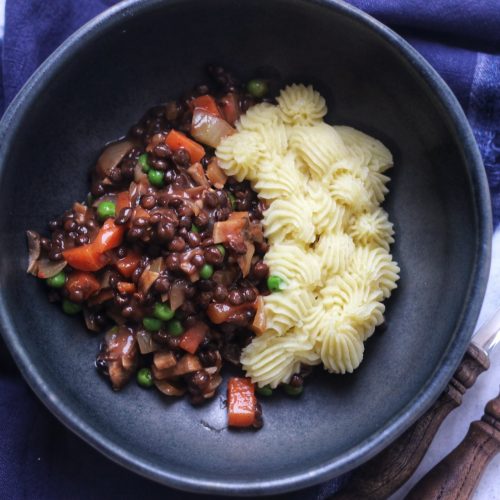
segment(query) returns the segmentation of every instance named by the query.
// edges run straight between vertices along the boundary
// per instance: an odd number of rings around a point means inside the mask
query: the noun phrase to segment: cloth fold
[[[35,397],[17,372],[0,341],[0,489],[0,499],[123,499],[142,497],[148,498],[193,499],[199,496],[174,491],[135,475],[105,458],[61,425]],[[407,39],[437,69],[456,95],[470,120],[483,156],[490,184],[495,225],[500,221],[500,58],[500,8],[497,0],[442,0],[438,2],[423,0],[351,0],[352,4],[387,24]],[[6,0],[5,29],[0,70],[0,114],[24,83],[45,58],[66,38],[87,21],[116,2],[111,0]],[[328,483],[283,497],[289,499],[325,498],[337,490],[347,476]]]

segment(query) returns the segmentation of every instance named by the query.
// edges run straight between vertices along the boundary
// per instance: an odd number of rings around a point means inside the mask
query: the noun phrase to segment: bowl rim
[[[46,383],[18,338],[6,306],[4,295],[0,292],[0,332],[23,376],[37,396],[60,421],[85,441],[112,460],[145,477],[178,489],[200,493],[215,493],[225,495],[239,495],[276,494],[307,487],[333,478],[361,464],[379,452],[409,427],[435,401],[454,373],[468,345],[480,311],[488,278],[491,253],[492,219],[489,188],[481,157],[471,129],[459,103],[453,93],[435,70],[411,45],[385,25],[355,7],[340,0],[292,0],[294,4],[313,5],[331,9],[361,24],[386,41],[401,54],[418,73],[450,118],[449,126],[463,146],[461,152],[468,169],[474,202],[474,217],[477,229],[473,272],[469,280],[466,298],[447,349],[433,375],[405,407],[373,435],[336,458],[319,465],[307,467],[300,473],[285,475],[272,479],[226,481],[222,479],[201,480],[187,470],[184,474],[173,473],[142,457],[138,457],[107,437],[83,419]],[[88,22],[69,37],[48,57],[23,86],[5,112],[0,124],[0,179],[6,167],[5,159],[21,117],[31,107],[37,93],[71,58],[73,53],[105,31],[120,24],[121,20],[161,6],[165,8],[186,0],[126,0],[108,9]]]

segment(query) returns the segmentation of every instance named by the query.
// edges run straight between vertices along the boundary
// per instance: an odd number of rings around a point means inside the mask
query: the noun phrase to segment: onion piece
[[[264,241],[264,236],[262,226],[262,224],[253,222],[254,223],[250,223],[248,232],[250,237],[252,241],[254,241],[258,243],[263,243]]]
[[[75,221],[79,224],[81,225],[88,221],[88,207],[82,203],[76,202],[73,205],[73,210],[75,213]]]
[[[159,391],[168,396],[183,396],[187,390],[177,387],[170,382],[163,380],[154,380],[155,385]]]
[[[241,233],[248,224],[248,218],[234,218],[230,220],[216,222],[214,225],[213,234],[213,239],[215,244],[226,242],[232,237],[239,237]]]
[[[192,262],[193,258],[197,255],[203,255],[203,250],[200,248],[196,248],[186,251],[181,254],[180,261],[181,261],[179,266],[182,271],[188,275],[191,279],[191,281],[197,281],[192,279],[192,275],[193,276],[197,274],[197,270],[196,266]]]
[[[229,123],[223,119],[211,114],[200,108],[196,108],[193,113],[193,115],[190,132],[194,139],[203,144],[216,148],[224,137],[231,135],[235,133],[235,129],[229,125]]]
[[[136,336],[137,341],[141,354],[146,354],[157,351],[160,348],[152,338],[151,333],[145,330],[141,329],[141,330],[137,331]]]
[[[107,308],[106,311],[107,316],[115,322],[116,324],[121,326],[125,324],[126,321],[124,317],[122,316],[120,311],[112,308]]]
[[[162,381],[163,380],[171,380],[177,377],[173,377],[170,369],[166,369],[162,370],[158,369],[154,364],[151,365],[151,369],[152,375],[154,380]]]
[[[151,216],[150,213],[140,206],[137,206],[134,210],[131,217],[131,221],[132,223],[139,218],[143,218],[147,220],[149,220]]]
[[[265,313],[263,297],[260,295],[256,298],[257,308],[255,316],[251,327],[253,332],[258,336],[262,335],[266,329],[266,317]]]
[[[239,104],[239,96],[234,93],[228,93],[220,99],[218,104],[222,111],[223,116],[229,124],[234,125],[235,123],[240,117],[241,112]]]
[[[203,194],[206,190],[207,189],[203,186],[197,186],[195,187],[186,189],[185,193],[186,192],[191,200],[197,200],[201,199]]]
[[[102,290],[103,289],[110,288],[110,279],[113,274],[114,274],[110,269],[106,270],[101,279],[100,285]]]
[[[245,277],[249,274],[251,266],[251,262],[255,251],[255,247],[252,242],[245,242],[247,250],[245,254],[237,257],[237,261],[240,268],[242,272],[243,277]]]
[[[150,270],[150,265],[148,265],[142,273],[139,279],[138,284],[139,291],[145,295],[159,276],[159,272],[154,272]]]
[[[200,186],[209,187],[209,183],[204,170],[202,166],[198,161],[190,166],[187,170],[188,173],[195,182]]]
[[[92,207],[98,208],[99,204],[106,201],[110,201],[116,204],[117,193],[108,193],[98,198],[92,203]]]
[[[72,207],[74,211],[78,214],[83,215],[85,216],[88,208],[87,206],[81,203],[77,202],[75,202]]]
[[[177,364],[172,368],[172,376],[180,376],[200,370],[203,368],[197,356],[188,353],[178,360]]]
[[[65,268],[67,264],[65,260],[54,262],[46,258],[38,259],[38,268],[37,277],[43,279],[51,278],[56,275],[60,272]]]
[[[131,330],[125,327],[118,328],[114,327],[105,334],[105,343],[104,348],[97,358],[106,362],[113,389],[118,390],[129,380],[135,370],[138,360],[137,344],[134,336]]]
[[[252,302],[249,302],[236,306],[231,305],[227,303],[210,303],[206,309],[206,313],[211,322],[215,324],[230,323],[239,318],[240,314],[247,311],[255,311],[257,306],[256,301]]]
[[[127,140],[120,141],[109,144],[100,155],[97,161],[96,171],[102,178],[107,177],[112,169],[118,165],[134,145],[133,141]]]
[[[211,394],[213,395],[214,391],[221,385],[222,381],[222,377],[218,374],[216,375],[211,377],[209,384],[206,390],[206,395]]]
[[[153,135],[150,140],[147,146],[146,147],[146,151],[148,152],[152,152],[157,145],[162,144],[165,142],[166,135],[162,133],[158,133],[154,135]]]
[[[158,380],[170,380],[173,378],[179,377],[202,369],[203,368],[197,356],[188,353],[178,360],[175,365],[165,369],[159,369],[154,362],[151,367],[154,378]],[[155,357],[159,354],[160,353],[156,353]]]
[[[26,233],[28,241],[29,256],[29,260],[27,269],[27,273],[37,276],[38,266],[38,260],[40,256],[41,250],[40,239],[40,235],[36,232],[29,229]]]
[[[159,370],[165,370],[173,367],[177,364],[177,360],[175,356],[172,352],[168,351],[162,351],[160,352],[156,352],[154,356],[153,362],[155,367]]]
[[[113,291],[109,288],[107,289],[101,290],[101,292],[97,295],[89,299],[88,304],[90,306],[96,306],[113,299],[114,295]]]
[[[185,286],[181,281],[176,281],[171,285],[170,296],[170,308],[174,311],[180,307],[184,301],[185,295]]]
[[[249,220],[249,212],[247,211],[234,211],[229,214],[228,219],[229,220],[241,219],[245,219]]]
[[[216,156],[210,162],[207,168],[206,174],[210,182],[218,189],[222,189],[227,181],[227,177],[223,170],[219,166]]]
[[[150,271],[158,273],[160,273],[165,269],[165,265],[164,261],[162,257],[158,257],[151,262],[150,267]]]
[[[142,171],[142,167],[140,163],[138,161],[134,168],[134,181],[142,188],[143,184],[147,186],[148,179],[147,174]]]
[[[88,309],[84,307],[83,310],[83,314],[86,326],[89,330],[97,332],[101,330],[100,329],[95,319],[95,315],[91,313]]]
[[[214,281],[218,284],[228,286],[235,282],[236,276],[236,272],[230,268],[231,269],[219,270],[215,271],[212,277],[213,281]]]
[[[131,202],[131,204],[133,207],[136,200],[139,195],[139,186],[136,182],[132,181],[130,184],[129,189],[129,195]]]

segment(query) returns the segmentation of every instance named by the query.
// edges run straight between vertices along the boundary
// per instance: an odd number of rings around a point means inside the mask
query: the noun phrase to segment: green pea
[[[174,336],[178,336],[182,334],[184,331],[182,324],[179,320],[171,320],[167,325],[167,332]]]
[[[62,308],[65,313],[69,315],[74,315],[80,312],[82,309],[81,305],[70,301],[66,299],[64,299],[62,303]]]
[[[159,319],[152,317],[144,317],[143,320],[143,324],[144,328],[148,331],[153,332],[160,330],[162,326],[162,321]]]
[[[151,168],[149,162],[147,153],[144,153],[140,155],[138,160],[140,165],[143,172],[148,173]]]
[[[198,227],[194,224],[192,224],[191,228],[191,232],[198,233],[200,232]]]
[[[271,396],[273,393],[273,391],[269,385],[267,385],[263,387],[258,387],[257,385],[256,391],[259,395],[267,397]]]
[[[137,373],[137,381],[139,385],[145,388],[149,388],[150,387],[154,384],[151,371],[149,368],[141,368]]]
[[[219,244],[216,246],[219,251],[224,259],[225,256],[225,252],[226,253],[225,247],[221,244]]]
[[[214,271],[213,266],[209,264],[204,264],[202,268],[200,270],[200,277],[203,279],[208,279],[213,275]]]
[[[268,289],[272,292],[280,291],[283,289],[285,285],[284,280],[280,277],[276,275],[270,275],[267,279],[267,285]]]
[[[153,313],[156,318],[160,320],[167,321],[173,318],[174,316],[174,311],[172,311],[168,305],[161,303],[156,303],[154,307],[154,313]]]
[[[104,201],[98,204],[97,213],[100,220],[104,220],[110,217],[114,217],[116,213],[116,208],[115,204],[111,201]]]
[[[66,276],[64,272],[62,271],[57,274],[47,279],[46,280],[47,285],[53,288],[60,288],[64,286],[66,280]]]
[[[268,85],[266,81],[261,79],[253,79],[248,82],[247,87],[248,92],[257,98],[261,98],[265,96],[268,92]]]
[[[295,387],[289,384],[284,384],[284,392],[290,396],[296,397],[302,394],[303,390],[303,386]]]
[[[227,193],[232,207],[234,211],[236,208],[236,199],[234,195],[230,192]]]
[[[161,171],[153,169],[150,169],[148,173],[148,178],[150,183],[155,186],[158,187],[162,187],[164,183],[164,173]]]

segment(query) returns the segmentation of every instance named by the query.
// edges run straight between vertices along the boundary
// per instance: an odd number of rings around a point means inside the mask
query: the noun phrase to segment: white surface
[[[2,39],[4,34],[4,29],[5,11],[5,4],[6,0],[0,0],[0,39]]]
[[[483,414],[485,404],[491,399],[498,395],[500,386],[500,346],[495,350],[490,359],[491,363],[490,369],[479,377],[475,385],[465,393],[462,405],[451,413],[443,423],[421,464],[413,476],[400,490],[390,497],[390,500],[403,500],[407,493],[425,473],[435,465],[460,443],[467,432],[471,421],[480,419]],[[493,239],[493,253],[490,276],[485,298],[478,323],[479,327],[491,317],[500,306],[500,227],[495,233]],[[479,483],[472,500],[500,500],[500,453],[490,463]]]

